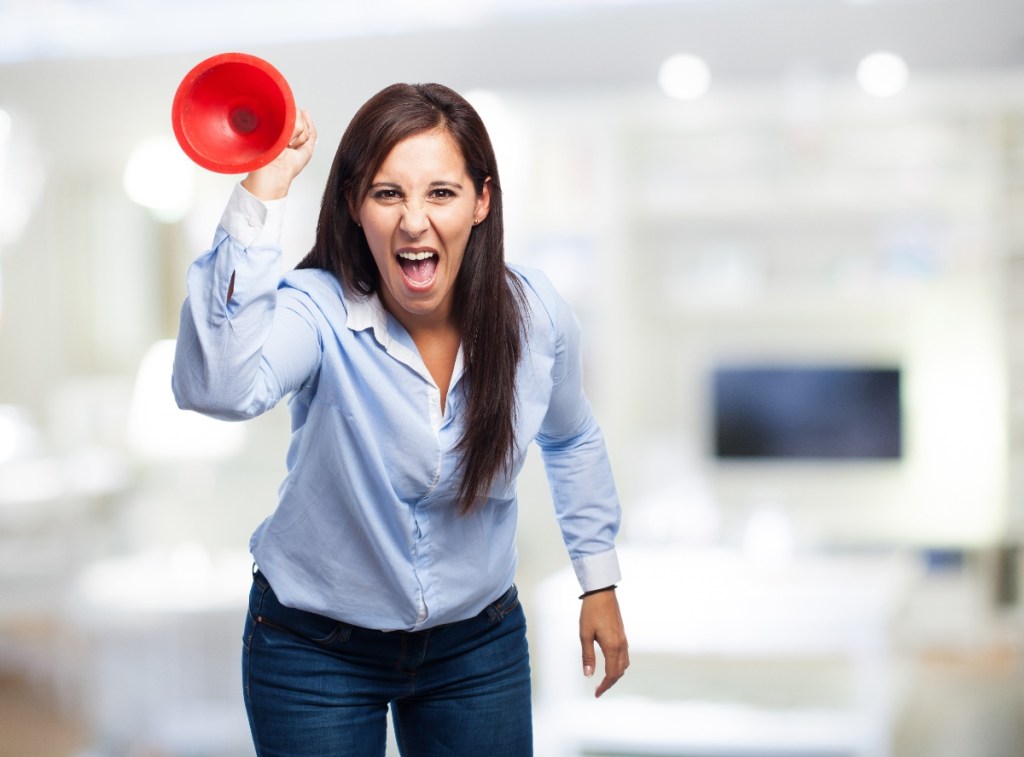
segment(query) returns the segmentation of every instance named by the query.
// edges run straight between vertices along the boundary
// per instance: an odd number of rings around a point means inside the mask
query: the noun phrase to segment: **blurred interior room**
[[[310,248],[329,162],[346,123],[365,98],[393,81],[440,81],[466,94],[488,123],[502,169],[509,260],[544,269],[573,306],[584,328],[588,394],[608,440],[623,504],[621,597],[634,663],[618,686],[598,701],[579,672],[578,595],[535,453],[520,485],[520,589],[530,622],[537,755],[729,757],[1020,757],[1024,752],[1024,614],[1020,588],[1024,531],[1024,2],[1011,0],[454,0],[448,3],[231,0],[0,0],[0,756],[223,757],[252,754],[240,692],[239,643],[250,574],[248,536],[273,507],[289,435],[287,407],[240,426],[177,411],[169,393],[170,358],[188,263],[207,248],[236,177],[202,170],[183,156],[171,133],[170,104],[182,76],[204,57],[237,49],[272,61],[317,122],[321,146],[290,196],[284,253],[291,266]]]

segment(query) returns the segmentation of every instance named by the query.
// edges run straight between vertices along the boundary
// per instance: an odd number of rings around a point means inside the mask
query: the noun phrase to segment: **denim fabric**
[[[370,630],[281,605],[263,574],[255,573],[243,642],[243,676],[245,703],[258,757],[382,757],[386,747],[387,713],[390,706],[400,753],[406,757],[527,757],[532,754],[530,675],[525,619],[515,585],[474,618],[415,632]]]

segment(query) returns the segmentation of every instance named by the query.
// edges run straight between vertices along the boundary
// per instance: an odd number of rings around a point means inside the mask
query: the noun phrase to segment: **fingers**
[[[317,133],[316,128],[308,111],[304,110],[299,110],[296,116],[296,120],[288,147],[294,149],[300,149],[308,143],[311,146],[315,144],[317,137]]]
[[[309,113],[304,110],[299,110],[296,115],[296,120],[289,145],[270,163],[249,173],[241,185],[261,200],[275,200],[286,196],[293,180],[304,168],[311,158],[317,137],[316,128]]]
[[[595,697],[599,697],[615,684],[618,680],[622,678],[629,664],[628,653],[623,638],[623,645],[614,648],[602,646],[602,651],[605,657],[605,675],[595,691]]]
[[[600,697],[623,676],[629,665],[628,644],[617,600],[613,590],[584,597],[580,618],[580,636],[582,651],[582,662],[584,675],[589,678],[594,675],[596,667],[595,643],[600,646],[604,659],[605,674],[595,691],[595,696]]]
[[[596,658],[593,640],[586,640],[581,643],[583,648],[582,663],[583,673],[585,677],[589,678],[594,675],[596,667]]]

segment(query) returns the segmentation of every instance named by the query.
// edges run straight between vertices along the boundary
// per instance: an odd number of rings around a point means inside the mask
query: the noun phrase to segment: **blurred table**
[[[51,662],[61,623],[65,594],[76,570],[105,540],[107,530],[132,482],[125,459],[114,450],[84,447],[66,455],[34,455],[12,456],[0,463],[0,667],[56,688],[59,697],[61,671]]]
[[[622,694],[627,678],[598,701],[592,695],[602,671],[601,657],[595,678],[584,682],[580,672],[577,583],[569,568],[541,582],[533,623],[539,630],[537,721],[535,728],[539,754],[575,756],[588,750],[602,753],[716,755],[856,755],[860,757],[888,757],[892,722],[890,667],[891,626],[918,572],[912,559],[894,555],[808,555],[765,566],[736,551],[688,548],[643,550],[620,548],[624,580],[618,591],[633,660],[645,655],[714,660],[841,660],[849,670],[849,706],[841,707],[758,708],[743,703]]]
[[[68,622],[81,642],[83,664],[78,673],[85,716],[94,741],[90,754],[158,754],[170,757],[251,755],[251,745],[242,698],[240,660],[243,623],[251,581],[252,559],[247,553],[211,554],[198,545],[186,544],[97,562],[81,573],[68,609]]]

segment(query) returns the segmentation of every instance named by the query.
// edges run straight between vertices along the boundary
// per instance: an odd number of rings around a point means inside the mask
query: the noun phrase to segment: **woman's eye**
[[[401,199],[400,193],[396,190],[392,189],[377,189],[373,195],[374,199],[385,201]]]
[[[456,196],[453,190],[446,188],[437,188],[431,191],[431,198],[436,199],[449,199]]]

